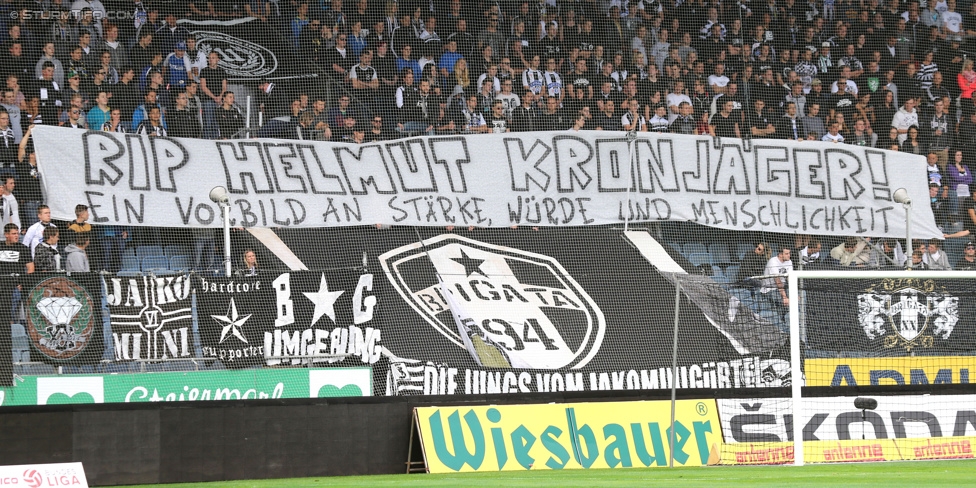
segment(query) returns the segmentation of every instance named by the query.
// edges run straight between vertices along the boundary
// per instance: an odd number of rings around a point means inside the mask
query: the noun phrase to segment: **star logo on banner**
[[[245,343],[248,343],[241,330],[244,324],[252,315],[240,316],[233,298],[230,301],[229,309],[226,316],[220,316],[212,315],[211,317],[219,322],[225,324],[222,329],[221,335],[219,343],[223,343],[229,332]]]
[[[327,315],[335,324],[336,320],[334,305],[336,301],[345,291],[329,292],[328,285],[324,273],[321,277],[319,290],[313,293],[305,292],[303,293],[309,300],[313,302],[315,306],[312,320],[310,326],[314,326],[322,316]]]
[[[475,273],[481,274],[487,278],[487,274],[480,269],[481,264],[486,261],[482,259],[476,259],[469,257],[461,248],[461,258],[451,258],[451,260],[461,264],[465,269],[465,276],[468,277]]]

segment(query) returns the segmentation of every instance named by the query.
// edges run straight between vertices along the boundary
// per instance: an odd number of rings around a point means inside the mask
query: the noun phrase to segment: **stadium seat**
[[[140,270],[140,258],[134,256],[124,255],[122,258],[122,270],[127,271]]]
[[[739,265],[730,265],[724,270],[724,274],[727,278],[727,283],[731,283],[735,282],[739,273],[740,267]]]
[[[718,242],[716,243],[712,243],[708,245],[708,251],[712,257],[712,261],[714,264],[725,265],[731,264],[733,261],[730,255],[728,245],[724,242]]]
[[[711,265],[712,273],[712,279],[719,283],[726,283],[726,277],[721,267],[717,265]]]
[[[30,345],[26,330],[22,324],[11,324],[11,330],[13,361],[14,363],[21,362],[30,362]]]
[[[152,255],[144,258],[141,263],[141,270],[144,272],[148,272],[169,271],[169,258],[162,255]]]
[[[164,256],[163,247],[158,245],[145,245],[136,247],[136,256],[140,257],[157,256]]]
[[[122,270],[116,273],[117,276],[122,277],[138,277],[143,275],[141,270],[135,269],[137,270]]]
[[[690,258],[691,255],[696,254],[704,254],[708,252],[707,247],[703,244],[699,242],[688,242],[682,246],[682,252],[685,256]]]
[[[736,255],[739,261],[743,260],[745,255],[753,251],[757,247],[753,244],[749,243],[739,243],[736,247]]]
[[[43,363],[31,363],[29,364],[15,365],[14,370],[14,374],[25,375],[50,375],[57,374],[57,371],[55,367],[51,365]]]
[[[703,265],[712,265],[711,255],[707,253],[693,253],[687,255],[688,259],[692,264],[697,267]]]
[[[185,250],[183,246],[175,245],[167,245],[164,248],[163,256],[164,255],[171,258],[179,255],[186,254]]]
[[[175,271],[188,271],[191,267],[190,256],[186,255],[173,255],[170,259],[169,269]]]
[[[136,253],[135,248],[129,247],[128,247],[123,250],[123,256],[127,256],[136,257]]]

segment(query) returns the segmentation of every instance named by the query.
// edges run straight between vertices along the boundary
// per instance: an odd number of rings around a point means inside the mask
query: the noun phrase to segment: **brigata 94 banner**
[[[219,141],[165,138],[41,126],[34,133],[46,199],[55,218],[73,219],[76,204],[88,204],[92,223],[171,227],[220,227],[220,211],[207,197],[214,185],[228,188],[233,227],[392,225],[506,227],[513,225],[576,226],[658,221],[688,221],[725,229],[828,235],[905,236],[905,209],[891,200],[895,190],[904,187],[915,202],[925,202],[928,194],[924,163],[917,155],[816,142],[758,141],[677,135],[641,134],[632,145],[623,132],[550,132],[409,138],[364,145],[324,142],[257,139]],[[941,236],[928,205],[916,205],[912,210],[913,235],[922,238]]]

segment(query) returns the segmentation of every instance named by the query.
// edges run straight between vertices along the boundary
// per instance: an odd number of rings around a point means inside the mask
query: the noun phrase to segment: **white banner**
[[[923,395],[867,396],[878,401],[878,409],[865,411],[862,422],[862,411],[854,407],[854,397],[820,397],[804,399],[804,440],[838,440],[896,438],[922,438],[976,435],[976,395]],[[793,415],[791,399],[766,398],[762,399],[718,399],[720,417],[726,442],[784,442],[793,440]]]
[[[250,227],[364,225],[460,226],[503,227],[514,225],[573,226],[683,220],[726,229],[819,234],[905,237],[905,212],[890,198],[896,189],[906,187],[913,201],[913,235],[918,238],[941,237],[929,206],[925,162],[916,155],[837,144],[767,140],[748,141],[696,136],[641,134],[631,148],[623,132],[549,132],[412,138],[359,145],[339,143],[260,139],[220,141],[162,138],[40,126],[34,132],[43,186],[54,218],[73,220],[75,204],[89,204],[92,223],[176,227],[220,227],[220,209],[207,198],[212,187],[223,186],[229,190],[233,226]]]
[[[0,466],[0,486],[21,486],[34,488],[55,487],[67,487],[88,488],[88,484],[81,461],[71,463],[16,465]]]

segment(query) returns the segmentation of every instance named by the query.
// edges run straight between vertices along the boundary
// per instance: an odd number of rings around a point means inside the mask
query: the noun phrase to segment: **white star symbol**
[[[336,320],[334,306],[335,302],[345,291],[329,292],[328,285],[324,273],[321,277],[320,286],[318,292],[311,293],[307,292],[302,293],[315,304],[313,316],[310,326],[314,326],[322,316],[327,315],[335,324]]]
[[[230,332],[246,344],[248,342],[242,334],[241,329],[246,321],[251,317],[251,314],[241,317],[238,313],[234,300],[232,297],[228,312],[226,316],[220,316],[212,315],[211,317],[219,322],[224,323],[219,343],[222,343]]]

